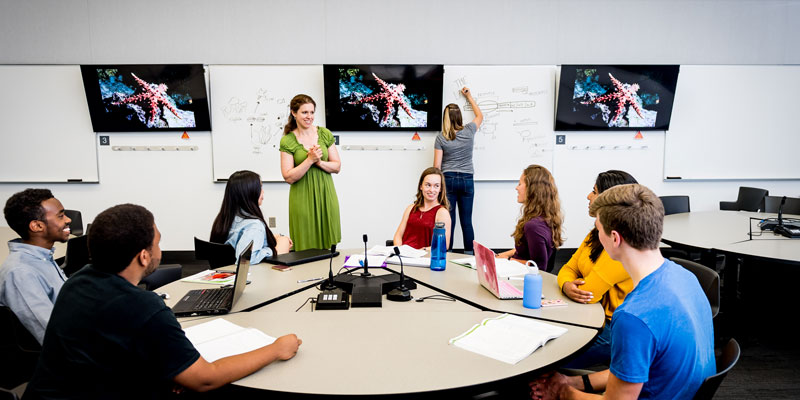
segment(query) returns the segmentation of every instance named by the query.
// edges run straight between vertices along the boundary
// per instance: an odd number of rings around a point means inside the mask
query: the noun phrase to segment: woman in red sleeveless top
[[[449,247],[451,221],[444,183],[444,176],[438,168],[431,167],[424,170],[421,175],[415,202],[405,209],[401,222],[393,238],[394,246],[406,245],[419,249],[430,247],[435,222],[443,222],[445,226],[446,243]]]

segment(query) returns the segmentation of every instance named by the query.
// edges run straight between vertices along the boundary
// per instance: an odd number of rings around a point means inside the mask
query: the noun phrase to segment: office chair
[[[712,318],[716,317],[719,312],[720,302],[720,278],[717,272],[707,267],[696,262],[680,258],[674,257],[670,260],[680,265],[694,274],[707,297],[711,307],[712,314]]]
[[[10,308],[4,306],[0,306],[0,353],[2,357],[0,364],[0,387],[9,388],[14,388],[25,382],[29,381],[33,374],[41,350],[41,346],[29,331],[22,324]]]
[[[214,269],[235,264],[236,261],[235,248],[227,244],[223,244],[208,242],[194,237],[195,257],[198,260],[208,260],[211,269]]]
[[[723,349],[719,357],[716,358],[716,367],[717,373],[705,379],[698,391],[693,398],[696,400],[701,400],[712,399],[719,386],[728,373],[736,364],[741,354],[741,350],[738,343],[735,339],[731,338]]]
[[[739,191],[737,200],[733,202],[727,201],[720,201],[720,210],[747,211],[751,211],[753,212],[765,209],[764,202],[764,198],[769,194],[769,190],[749,187],[739,187]]]
[[[91,261],[90,259],[88,247],[88,235],[82,235],[68,240],[66,254],[64,263],[62,267],[66,276],[69,277],[82,268]]]
[[[81,212],[76,210],[64,210],[66,216],[71,219],[71,223],[69,225],[71,231],[71,235],[80,236],[84,234]]]
[[[677,195],[679,196],[659,196],[663,204],[665,212],[665,215],[669,215],[673,214],[690,212],[690,200],[689,196]]]
[[[787,197],[786,202],[783,207],[782,213],[789,214],[800,215],[800,198]],[[765,205],[764,212],[773,213],[777,213],[779,209],[782,200],[782,196],[765,196]]]
[[[139,285],[144,285],[144,289],[148,291],[152,291],[160,287],[177,280],[182,277],[182,266],[179,264],[166,264],[160,266],[152,273],[141,280]]]

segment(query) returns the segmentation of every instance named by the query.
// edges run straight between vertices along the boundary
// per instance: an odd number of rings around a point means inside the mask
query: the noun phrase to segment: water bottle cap
[[[539,274],[539,269],[535,261],[529,259],[526,263],[526,267],[528,267],[529,274]]]
[[[445,226],[444,222],[435,222],[435,226],[433,227],[438,228],[444,228]]]

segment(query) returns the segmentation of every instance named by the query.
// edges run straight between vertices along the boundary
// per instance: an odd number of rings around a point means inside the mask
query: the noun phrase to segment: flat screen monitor
[[[668,130],[670,122],[679,69],[678,65],[562,65],[561,69],[555,131],[614,130]]]
[[[209,111],[203,66],[199,64],[173,65],[81,65],[81,71],[94,132],[130,132],[176,130],[183,131],[210,131]]]
[[[437,131],[441,129],[442,96],[443,92],[443,65],[324,65],[324,78],[327,127],[333,130],[350,131],[372,131],[403,130],[407,131],[430,130]]]

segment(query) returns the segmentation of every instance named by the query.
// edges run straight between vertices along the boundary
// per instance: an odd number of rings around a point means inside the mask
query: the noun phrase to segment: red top
[[[443,206],[438,205],[424,212],[415,207],[411,212],[408,218],[407,224],[402,239],[402,243],[417,249],[431,246],[433,230],[438,209]]]

